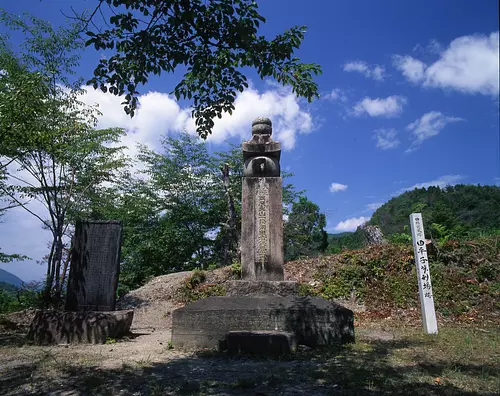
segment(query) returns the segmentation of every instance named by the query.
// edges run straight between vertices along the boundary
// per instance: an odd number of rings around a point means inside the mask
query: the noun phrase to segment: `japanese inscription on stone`
[[[414,253],[418,279],[420,300],[421,303],[422,315],[424,330],[429,334],[434,334],[438,332],[432,291],[432,287],[425,240],[422,217],[421,213],[415,213],[410,215],[410,219],[414,248]]]
[[[115,309],[116,293],[118,278],[122,227],[120,221],[79,221],[76,225],[73,243],[72,258],[68,283],[66,303],[66,310],[73,311],[82,310],[111,311]]]
[[[264,266],[266,259],[266,257],[269,253],[269,189],[265,179],[260,177],[256,193],[255,217],[256,219],[256,232],[255,255],[256,253],[255,261]]]

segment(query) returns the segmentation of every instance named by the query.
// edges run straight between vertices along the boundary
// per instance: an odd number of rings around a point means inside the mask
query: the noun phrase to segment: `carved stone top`
[[[280,143],[271,139],[272,131],[272,123],[270,119],[262,117],[258,117],[252,123],[252,139],[243,143],[242,147],[245,164],[244,167],[244,177],[280,177],[280,162],[281,147]]]
[[[261,117],[257,117],[252,123],[252,135],[260,134],[267,135],[271,135],[272,133],[272,123],[270,119],[269,118]]]

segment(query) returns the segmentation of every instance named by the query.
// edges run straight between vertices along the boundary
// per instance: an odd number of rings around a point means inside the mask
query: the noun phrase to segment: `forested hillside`
[[[19,278],[6,270],[0,269],[0,284],[4,283],[16,286],[20,286],[21,285],[23,281]]]
[[[390,200],[376,210],[368,224],[379,226],[388,241],[398,243],[411,243],[411,233],[409,227],[409,214],[419,212],[423,214],[426,236],[443,242],[449,239],[470,239],[483,235],[500,234],[500,187],[495,186],[457,185],[444,188],[434,187],[416,189],[404,193]],[[329,235],[327,253],[337,253],[345,249],[351,250],[363,247],[365,243],[365,236],[359,227],[355,232],[347,232]]]
[[[423,215],[427,237],[431,237],[433,223],[444,227],[454,237],[462,237],[473,236],[483,233],[488,234],[500,229],[500,187],[496,186],[456,185],[442,189],[438,187],[421,188],[406,192],[401,195],[390,200],[375,211],[369,223],[380,227],[385,236],[404,232],[409,223],[409,214],[420,211]]]

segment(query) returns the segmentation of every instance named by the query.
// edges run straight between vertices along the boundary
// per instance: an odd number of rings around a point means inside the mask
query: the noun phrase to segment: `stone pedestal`
[[[105,343],[107,338],[120,338],[128,333],[133,319],[133,310],[127,311],[99,312],[90,311],[78,312],[48,311],[38,311],[35,315],[27,335],[27,340],[33,342],[38,345],[77,343],[83,343],[100,344]]]
[[[274,331],[291,333],[298,344],[306,345],[311,347],[341,343],[354,342],[354,320],[352,311],[339,305],[317,297],[300,297],[294,296],[284,297],[276,296],[248,297],[209,297],[173,311],[172,342],[175,348],[186,349],[215,348],[224,348],[227,334],[232,331]]]
[[[68,282],[66,304],[65,309],[69,311],[111,311],[115,309],[117,287],[118,283],[122,227],[120,221],[81,221],[76,224],[69,277]]]
[[[242,215],[241,254],[242,280],[266,280],[279,281],[284,279],[283,266],[284,259],[283,254],[283,219],[282,196],[282,177],[245,177],[242,184]]]

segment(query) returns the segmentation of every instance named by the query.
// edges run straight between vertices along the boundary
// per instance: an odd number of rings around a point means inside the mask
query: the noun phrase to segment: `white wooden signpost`
[[[414,253],[418,279],[419,291],[422,315],[422,319],[424,330],[427,334],[437,334],[438,332],[433,296],[430,274],[425,239],[422,217],[421,213],[414,213],[410,215],[410,220],[414,249]]]

